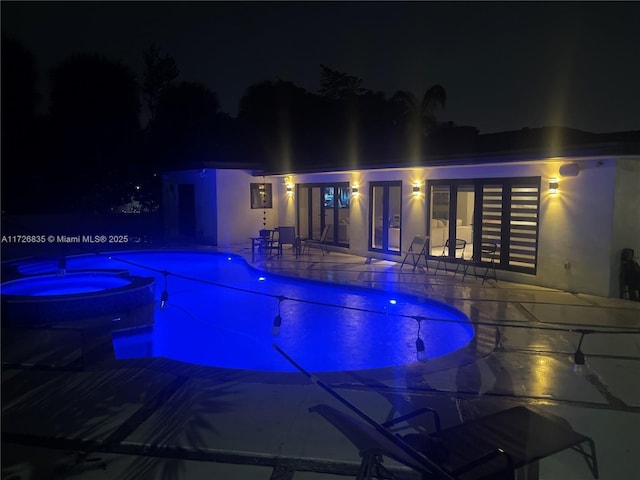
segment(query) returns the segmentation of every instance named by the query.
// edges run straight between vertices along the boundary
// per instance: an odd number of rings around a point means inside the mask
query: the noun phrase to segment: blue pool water
[[[2,295],[27,296],[48,296],[71,295],[103,291],[125,286],[129,284],[131,280],[110,274],[90,273],[92,274],[70,274],[62,276],[54,275],[46,275],[36,278],[29,278],[10,281],[2,284]]]
[[[295,279],[265,273],[252,268],[240,257],[213,253],[153,251],[71,257],[67,259],[67,270],[128,269],[130,274],[156,278],[156,298],[155,323],[152,330],[132,335],[114,335],[114,350],[118,358],[145,356],[164,357],[195,364],[227,368],[272,371],[295,371],[293,367],[271,347],[276,344],[307,369],[313,372],[368,369],[395,366],[416,362],[416,339],[420,325],[420,336],[424,341],[428,358],[443,356],[464,346],[473,338],[473,327],[463,313],[443,303],[398,293]],[[56,263],[39,262],[21,264],[19,271],[26,274],[41,274],[55,271]],[[274,321],[279,312],[281,319],[280,335],[272,336]],[[159,308],[164,290],[169,296],[164,308]]]

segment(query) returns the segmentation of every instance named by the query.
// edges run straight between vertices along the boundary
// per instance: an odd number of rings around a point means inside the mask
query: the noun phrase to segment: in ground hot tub
[[[53,274],[28,276],[2,283],[1,287],[2,311],[2,322],[4,326],[102,326],[111,325],[118,328],[124,328],[152,323],[155,291],[155,278],[131,276],[128,271],[118,270],[88,270],[67,272],[63,275]]]

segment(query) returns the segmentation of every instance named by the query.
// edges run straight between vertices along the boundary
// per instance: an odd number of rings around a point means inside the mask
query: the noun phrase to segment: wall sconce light
[[[559,183],[557,178],[552,178],[550,179],[549,180],[549,193],[552,194],[557,194],[558,192],[559,187]]]
[[[287,195],[291,196],[293,192],[293,185],[291,184],[286,184],[286,191]]]
[[[414,185],[413,183],[412,192],[415,197],[416,196],[420,194],[420,185],[416,183]]]
[[[351,192],[352,196],[357,197],[359,194],[359,189],[358,185],[353,185],[351,188]]]

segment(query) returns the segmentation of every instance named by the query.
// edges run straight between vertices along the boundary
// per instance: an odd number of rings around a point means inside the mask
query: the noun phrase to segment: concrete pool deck
[[[338,407],[338,402],[299,373],[271,373],[207,368],[160,359],[114,360],[109,332],[87,332],[66,329],[25,331],[2,329],[2,479],[180,479],[187,478],[327,480],[354,477],[359,463],[359,452],[340,432],[307,409],[322,402]],[[400,263],[375,260],[333,252],[326,255],[312,249],[312,254],[296,258],[287,252],[281,259],[256,258],[255,267],[283,274],[426,295],[458,307],[482,326],[472,346],[445,358],[405,367],[318,375],[335,390],[379,422],[424,406],[437,408],[445,426],[521,404],[543,413],[563,417],[578,431],[592,437],[596,443],[601,480],[637,479],[640,449],[640,334],[587,334],[581,347],[588,360],[583,374],[574,373],[571,359],[581,335],[568,330],[579,328],[611,332],[640,328],[640,303],[511,283],[454,278],[450,275],[400,267]],[[591,479],[586,462],[574,452],[565,451],[540,461],[540,479]],[[251,246],[242,245],[228,251],[241,255],[251,263]]]

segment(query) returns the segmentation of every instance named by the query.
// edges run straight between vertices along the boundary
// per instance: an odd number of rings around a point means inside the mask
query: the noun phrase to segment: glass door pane
[[[332,186],[325,186],[323,189],[323,203],[322,207],[323,223],[324,226],[329,225],[329,229],[327,233],[327,241],[331,243],[335,242],[334,233],[334,211],[336,207],[335,188]]]
[[[450,199],[450,185],[432,185],[430,191],[430,217],[429,222],[430,228],[429,232],[431,249],[431,255],[437,256],[449,254],[445,250],[445,245],[446,241],[449,237],[449,221]]]
[[[339,244],[348,245],[349,243],[350,209],[350,186],[337,186],[337,204],[338,212],[337,228],[338,242]]]
[[[455,222],[455,238],[466,242],[464,250],[456,252],[456,256],[461,257],[464,255],[464,259],[472,259],[474,250],[473,239],[473,225],[475,202],[475,188],[473,184],[458,185],[457,190],[457,196]]]
[[[384,236],[383,233],[386,228],[385,223],[385,214],[383,206],[384,192],[384,186],[373,186],[372,189],[371,228],[371,243],[370,247],[377,250],[381,250],[385,248],[383,241]]]
[[[394,252],[400,252],[401,214],[401,185],[393,185],[388,188],[389,220],[389,226],[387,234],[388,236],[388,250]]]

